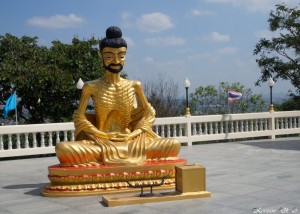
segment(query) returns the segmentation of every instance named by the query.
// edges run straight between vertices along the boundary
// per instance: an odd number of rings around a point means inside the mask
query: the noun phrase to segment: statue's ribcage
[[[101,129],[105,126],[104,122],[109,118],[110,113],[114,111],[119,113],[119,117],[123,117],[122,119],[125,123],[124,125],[127,127],[130,121],[130,117],[134,100],[135,95],[134,94],[134,90],[131,86],[130,82],[121,86],[113,86],[107,87],[104,85],[100,87],[96,97],[94,97],[94,103],[96,115],[98,122],[99,128]]]

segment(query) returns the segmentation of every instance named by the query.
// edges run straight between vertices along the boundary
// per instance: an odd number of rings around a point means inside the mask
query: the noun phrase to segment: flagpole
[[[229,91],[227,91],[227,102],[228,114],[230,114],[229,100]]]
[[[16,124],[17,125],[18,125],[17,116],[17,95],[16,93],[15,100],[16,106],[15,110]]]

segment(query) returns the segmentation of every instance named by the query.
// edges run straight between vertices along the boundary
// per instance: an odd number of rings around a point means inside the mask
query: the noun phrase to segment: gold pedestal
[[[137,194],[129,194],[111,195],[107,195],[102,197],[102,201],[105,205],[110,207],[113,206],[118,206],[127,205],[138,204],[151,203],[158,202],[173,201],[178,200],[193,199],[198,198],[211,197],[211,193],[205,191],[197,192],[181,193],[174,191],[169,191],[171,192],[158,193],[151,197],[141,197]]]
[[[175,166],[176,172],[176,190],[181,193],[193,192],[206,191],[206,172],[204,167],[200,165],[194,164],[196,165]]]
[[[120,194],[106,195],[102,197],[102,202],[107,206],[118,206],[136,204],[150,203],[157,202],[172,201],[176,200],[193,199],[198,198],[211,197],[211,193],[206,191],[205,169],[203,166],[195,164],[196,165],[186,165],[176,166],[176,176],[175,180],[176,184],[176,189],[175,191],[155,193],[152,197],[142,197],[138,194]],[[155,186],[154,191],[157,190]]]
[[[129,188],[128,180],[132,184],[148,184],[159,183],[164,176],[168,176],[164,185],[159,188],[162,189],[167,189],[174,188],[175,184],[175,167],[185,165],[187,161],[184,159],[180,159],[173,161],[159,161],[147,162],[141,165],[125,166],[108,166],[106,165],[90,167],[63,167],[56,165],[48,167],[49,174],[48,177],[51,183],[45,185],[41,195],[50,197],[73,196],[91,195],[112,193],[119,192],[135,192],[140,190],[138,189]]]

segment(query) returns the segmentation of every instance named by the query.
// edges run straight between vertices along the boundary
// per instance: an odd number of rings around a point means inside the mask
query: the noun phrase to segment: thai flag
[[[228,90],[228,102],[234,102],[241,98],[242,97],[242,93],[234,91],[235,90]]]

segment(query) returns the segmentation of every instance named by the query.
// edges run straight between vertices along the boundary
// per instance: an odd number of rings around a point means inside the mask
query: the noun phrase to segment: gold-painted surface
[[[140,188],[132,188],[128,187],[116,188],[116,185],[112,185],[111,184],[112,188],[102,189],[90,189],[80,190],[74,191],[76,190],[69,191],[65,188],[61,190],[53,190],[55,189],[49,190],[49,188],[50,184],[49,184],[45,186],[45,188],[41,191],[41,195],[47,197],[75,197],[79,196],[100,195],[104,195],[126,193],[140,192]],[[166,184],[158,187],[155,187],[156,190],[169,190],[174,189],[175,185],[175,181],[174,179],[173,183]],[[150,188],[144,188],[144,191],[150,191]]]
[[[176,160],[179,152],[181,144],[177,139],[167,138],[161,138],[152,131],[152,126],[155,119],[155,111],[147,100],[142,89],[141,83],[137,81],[133,81],[121,78],[119,73],[114,73],[106,70],[105,76],[93,81],[86,82],[83,87],[79,106],[74,115],[75,132],[76,142],[61,142],[56,145],[56,154],[62,166],[90,166],[102,164],[109,165],[138,165],[150,160]],[[125,64],[126,47],[116,48],[105,47],[102,51],[101,55],[105,66],[110,66],[114,69],[118,69]],[[87,115],[86,110],[90,97],[93,101],[95,110],[95,115]]]
[[[176,190],[181,193],[193,192],[206,191],[206,171],[204,167],[198,164],[193,164],[195,165],[176,166],[175,168],[176,172]]]
[[[128,183],[125,181],[130,181],[131,184],[150,184],[159,183],[162,177],[168,175],[168,177],[165,181],[165,184],[160,188],[174,188],[175,184],[175,166],[182,166],[186,164],[186,159],[179,159],[175,161],[160,161],[148,162],[142,165],[122,166],[105,166],[79,167],[62,167],[58,165],[51,166],[48,168],[49,172],[48,176],[51,183],[46,185],[42,191],[42,195],[51,197],[70,196],[86,195],[105,194],[120,191],[124,192],[131,191],[136,191],[129,187]]]
[[[186,108],[185,113],[186,117],[188,115],[190,115],[190,108]]]
[[[157,193],[152,197],[139,197],[139,194],[128,194],[130,193],[125,194],[121,194],[115,195],[117,194],[102,196],[102,201],[105,205],[110,207],[115,206],[129,205],[136,204],[152,203],[157,202],[173,201],[178,200],[193,199],[198,198],[211,197],[211,193],[206,191],[194,192],[182,193],[174,191],[170,191],[172,192],[167,192]]]
[[[272,104],[270,104],[269,108],[269,112],[274,112],[274,105]]]

